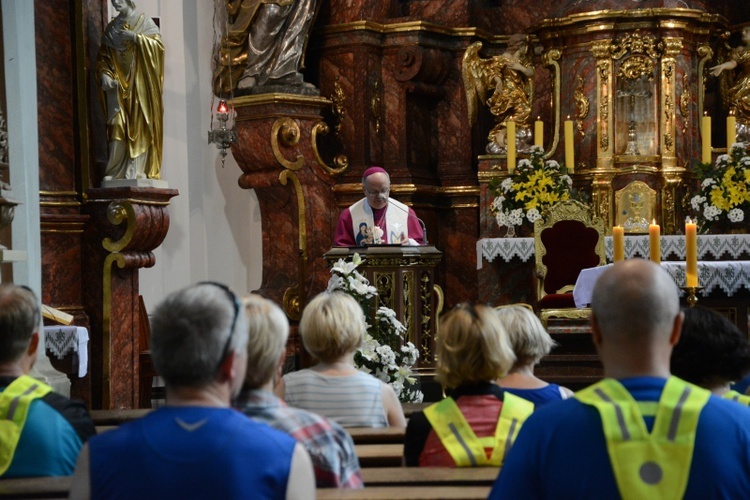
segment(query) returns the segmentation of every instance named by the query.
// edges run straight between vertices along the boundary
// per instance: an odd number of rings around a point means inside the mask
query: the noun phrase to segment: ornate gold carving
[[[585,136],[585,133],[583,129],[583,120],[588,116],[590,105],[589,101],[584,92],[584,84],[583,79],[579,74],[576,80],[576,84],[573,95],[575,101],[576,113],[576,127],[581,136]]]
[[[674,63],[672,59],[662,61],[663,85],[663,101],[664,123],[663,122],[665,152],[669,152],[673,151],[674,147],[673,137],[675,105],[673,96],[674,92]]]
[[[549,158],[555,153],[559,144],[561,112],[560,105],[561,75],[560,67],[558,62],[561,57],[561,50],[554,49],[545,53],[542,60],[544,65],[553,67],[550,76],[552,81],[553,91],[553,109],[555,120],[553,138],[553,142],[549,150],[545,153],[544,157]]]
[[[647,34],[642,36],[640,32],[641,31],[637,30],[632,33],[626,34],[623,38],[613,41],[610,46],[610,54],[613,59],[618,60],[628,53],[635,54],[644,54],[654,59],[660,58],[664,51],[664,43],[656,40],[653,36]]]
[[[326,172],[333,176],[343,173],[349,166],[349,158],[342,154],[335,156],[334,161],[335,167],[329,167],[322,158],[319,152],[317,141],[318,134],[327,135],[331,128],[324,122],[318,122],[313,127],[311,133],[311,140],[313,153],[316,161]]]
[[[118,252],[124,249],[128,244],[132,240],[136,226],[135,215],[135,211],[133,206],[128,200],[120,200],[111,203],[108,207],[107,213],[108,221],[114,225],[119,225],[123,222],[127,222],[125,233],[119,240],[113,241],[109,238],[104,238],[102,244],[105,249],[110,252]]]
[[[610,70],[611,62],[606,60],[596,64],[599,71],[599,119],[600,149],[607,152],[609,145],[609,115],[610,95],[609,91],[610,83]]]
[[[370,109],[375,119],[375,133],[379,135],[382,124],[382,119],[383,109],[381,96],[380,83],[379,79],[374,79],[371,86],[372,94],[370,102]]]
[[[432,358],[433,354],[432,350],[433,340],[433,333],[430,329],[430,321],[432,317],[432,295],[433,287],[430,278],[429,273],[424,272],[420,280],[420,297],[422,306],[421,315],[421,332],[418,347],[421,360],[427,360],[427,365],[434,361]]]
[[[653,78],[654,62],[653,60],[645,56],[639,55],[635,55],[624,60],[620,66],[618,73],[618,75],[627,79],[634,80],[640,79],[643,75],[650,79]]]
[[[378,307],[383,306],[388,307],[395,310],[395,298],[394,294],[395,282],[395,273],[391,272],[374,272],[373,276],[376,289],[378,293],[377,299]],[[370,264],[374,266],[378,264]],[[367,261],[370,261],[369,256]]]
[[[414,275],[413,271],[404,271],[402,274],[402,299],[404,320],[403,323],[406,328],[405,340],[413,340],[415,337],[415,328],[414,319],[412,313],[413,307],[411,297],[414,284]]]
[[[342,87],[339,82],[339,76],[334,83],[334,93],[331,99],[332,103],[332,112],[335,122],[334,130],[336,135],[339,135],[343,121],[347,114],[345,105],[347,100],[347,97]]]
[[[624,227],[626,232],[633,233],[647,233],[649,224],[656,216],[656,191],[652,189],[645,183],[641,181],[632,181],[623,188],[619,190],[615,193],[615,207],[616,213],[615,224]]]
[[[682,39],[674,37],[665,37],[662,39],[663,49],[663,55],[667,57],[673,57],[679,55],[682,49],[683,45]]]
[[[687,74],[684,74],[682,81],[682,93],[680,97],[680,108],[681,114],[683,118],[683,122],[682,133],[686,134],[688,130],[690,121],[689,106],[691,98],[691,94],[689,86],[689,79]]]
[[[306,241],[306,213],[305,200],[302,186],[295,172],[291,170],[284,170],[279,175],[279,180],[282,185],[286,186],[290,178],[297,197],[298,219],[298,242],[299,254],[298,283],[285,291],[283,298],[283,306],[286,313],[292,320],[298,321],[301,316],[301,303],[305,293],[304,286],[306,279],[307,258]]]
[[[698,64],[698,115],[699,117],[703,116],[703,105],[705,96],[706,72],[704,71],[705,63],[713,57],[713,51],[708,45],[703,45],[698,48],[697,53],[701,58]]]
[[[296,121],[288,117],[283,117],[276,120],[272,126],[271,137],[271,141],[272,151],[276,159],[284,168],[295,171],[301,169],[305,164],[304,155],[298,154],[295,161],[287,160],[280,149],[280,144],[286,147],[290,147],[295,145],[299,142],[300,136],[300,128]]]

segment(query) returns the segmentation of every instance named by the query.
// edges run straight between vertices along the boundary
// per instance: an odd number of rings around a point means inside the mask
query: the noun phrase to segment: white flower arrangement
[[[392,387],[401,402],[423,402],[423,393],[417,388],[417,381],[412,371],[419,354],[417,349],[412,342],[404,342],[405,327],[398,319],[392,309],[380,306],[374,316],[374,324],[367,323],[367,331],[362,345],[355,354],[355,362],[359,370],[373,375]],[[329,292],[337,290],[347,293],[358,301],[366,316],[372,308],[372,299],[377,296],[377,291],[357,269],[362,260],[359,254],[355,253],[350,263],[340,259],[333,265],[329,282],[327,288]]]
[[[750,160],[744,144],[736,143],[731,146],[729,153],[718,156],[714,165],[708,164],[698,164],[697,169],[698,176],[701,180],[699,192],[690,199],[690,206],[698,215],[697,219],[702,232],[706,232],[713,225],[718,222],[727,221],[733,223],[742,223],[750,213]]]

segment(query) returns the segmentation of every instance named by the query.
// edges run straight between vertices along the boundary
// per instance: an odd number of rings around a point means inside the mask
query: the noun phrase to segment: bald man
[[[388,173],[381,167],[374,166],[366,169],[361,180],[365,197],[342,212],[337,225],[333,246],[346,247],[375,245],[380,244],[403,244],[420,245],[425,244],[423,230],[420,220],[411,208],[389,197],[390,189],[390,179]]]
[[[575,394],[574,398],[540,408],[525,422],[492,490],[491,498],[750,498],[750,410],[670,375],[670,355],[680,336],[683,318],[679,308],[678,291],[670,276],[657,265],[645,260],[631,259],[614,265],[601,276],[594,290],[592,306],[592,338],[604,367],[605,379]]]

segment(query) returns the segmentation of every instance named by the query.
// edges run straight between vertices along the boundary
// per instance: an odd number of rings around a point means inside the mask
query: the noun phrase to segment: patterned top
[[[358,489],[364,487],[360,472],[360,467],[351,436],[338,424],[314,413],[288,406],[281,400],[268,391],[254,390],[242,395],[238,407],[247,415],[256,420],[288,433],[304,446],[311,458],[315,469],[317,488],[330,487]]]
[[[382,382],[373,376],[361,372],[346,376],[334,376],[324,375],[308,369],[298,370],[284,375],[285,393],[285,401],[289,405],[317,413],[333,420],[344,427],[371,427],[376,428],[389,426],[382,398]]]

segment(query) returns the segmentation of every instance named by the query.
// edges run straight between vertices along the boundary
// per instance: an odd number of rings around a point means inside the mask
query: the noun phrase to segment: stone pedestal
[[[161,244],[169,229],[169,215],[167,209],[170,199],[179,193],[175,189],[123,188],[96,188],[87,191],[88,199],[83,209],[90,217],[88,231],[100,237],[88,239],[84,248],[85,270],[84,287],[87,291],[85,305],[90,317],[90,332],[92,387],[92,407],[104,409],[137,408],[139,385],[139,353],[146,348],[139,343],[139,268],[154,266],[155,260],[152,251]]]

